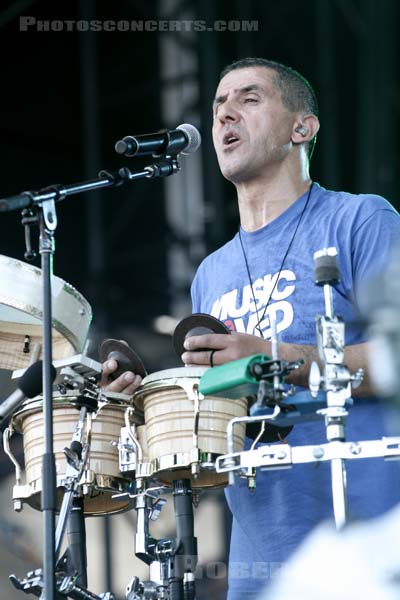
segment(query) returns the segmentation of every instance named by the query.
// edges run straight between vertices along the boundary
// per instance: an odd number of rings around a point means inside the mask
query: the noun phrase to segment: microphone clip
[[[180,171],[181,167],[178,161],[176,156],[172,156],[166,155],[163,160],[148,166],[143,170],[148,171],[147,179],[148,178],[167,177]]]
[[[166,155],[163,159],[151,165],[146,166],[140,174],[137,172],[132,172],[128,167],[122,167],[119,171],[119,176],[124,180],[134,180],[144,175],[144,177],[150,179],[162,177],[167,177],[180,171],[181,167],[176,156],[172,156]]]

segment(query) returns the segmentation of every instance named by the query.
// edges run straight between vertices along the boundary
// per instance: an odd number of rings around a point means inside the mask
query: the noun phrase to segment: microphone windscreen
[[[198,129],[194,125],[183,123],[176,128],[184,132],[188,140],[188,145],[182,150],[182,154],[189,154],[194,152],[200,147],[201,143],[201,135]]]
[[[37,361],[28,368],[22,376],[18,385],[19,388],[28,398],[32,398],[38,395],[42,392],[43,385],[42,384],[42,375],[43,361]],[[51,365],[51,376],[52,382],[55,380],[57,372],[54,366],[55,365]]]

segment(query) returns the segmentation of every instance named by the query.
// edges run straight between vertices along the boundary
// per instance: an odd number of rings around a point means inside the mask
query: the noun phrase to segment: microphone
[[[28,368],[20,379],[18,387],[5,401],[0,404],[0,422],[12,415],[17,408],[28,398],[33,398],[41,393],[42,389],[42,361],[37,361]],[[51,371],[52,381],[54,381],[57,373],[55,367],[52,365]]]
[[[115,149],[118,154],[129,157],[136,156],[149,155],[161,156],[167,154],[175,155],[179,153],[188,154],[195,152],[200,147],[201,141],[201,135],[197,128],[190,124],[182,124],[173,130],[135,136],[127,136],[120,140],[115,145]]]

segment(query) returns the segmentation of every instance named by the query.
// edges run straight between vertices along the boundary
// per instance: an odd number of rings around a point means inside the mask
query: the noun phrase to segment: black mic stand
[[[67,186],[54,185],[38,191],[28,191],[21,194],[0,200],[0,212],[5,212],[24,209],[22,223],[25,227],[26,251],[25,258],[34,258],[29,237],[29,227],[37,222],[40,232],[39,251],[41,258],[43,289],[43,318],[42,322],[43,350],[43,401],[45,449],[43,456],[43,488],[41,496],[41,508],[43,512],[43,569],[44,579],[41,600],[56,600],[55,560],[55,516],[57,507],[56,496],[56,473],[53,446],[52,383],[51,371],[52,365],[52,299],[51,284],[52,264],[54,253],[54,235],[57,225],[55,202],[63,200],[67,196],[105,187],[113,187],[121,185],[126,181],[144,178],[164,177],[176,173],[180,167],[176,156],[164,156],[156,163],[134,173],[126,168],[121,168],[117,174],[102,170],[97,179]]]
[[[56,490],[56,472],[53,448],[52,388],[52,378],[51,374],[52,362],[52,296],[51,285],[52,263],[54,252],[54,234],[57,224],[57,219],[54,200],[47,200],[42,203],[39,218],[40,235],[39,248],[41,259],[43,290],[43,405],[44,416],[45,446],[42,463],[43,481],[43,488],[41,498],[41,508],[43,512],[43,563],[44,577],[43,600],[53,600],[55,596],[55,516],[57,507]]]

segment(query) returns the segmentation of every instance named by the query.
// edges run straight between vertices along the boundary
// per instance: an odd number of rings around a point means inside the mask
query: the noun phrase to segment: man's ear
[[[291,139],[294,144],[298,144],[300,143],[307,142],[314,138],[318,131],[320,126],[318,118],[314,114],[310,114],[304,116],[300,119],[295,122],[293,127]]]

